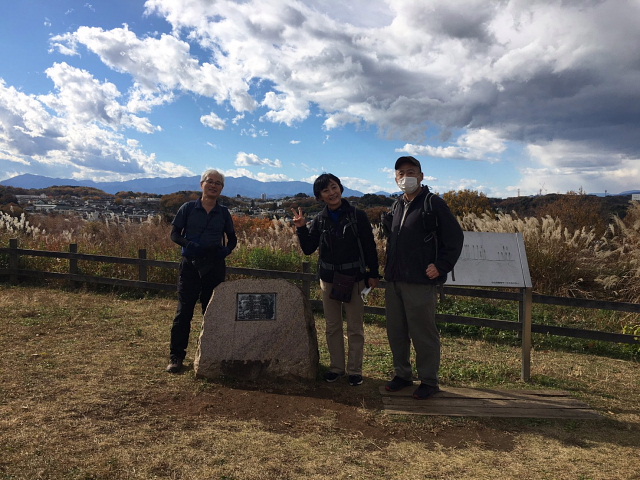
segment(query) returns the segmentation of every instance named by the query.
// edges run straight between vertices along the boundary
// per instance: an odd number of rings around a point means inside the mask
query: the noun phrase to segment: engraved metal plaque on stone
[[[274,293],[237,293],[237,308],[236,321],[272,321],[276,319],[276,299],[277,295]]]

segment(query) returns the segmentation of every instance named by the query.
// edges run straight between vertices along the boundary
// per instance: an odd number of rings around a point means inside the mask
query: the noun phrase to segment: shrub
[[[571,191],[564,195],[558,195],[555,200],[538,208],[535,215],[540,218],[547,216],[561,220],[563,224],[571,231],[579,230],[584,226],[588,226],[593,229],[598,236],[603,235],[607,227],[609,220],[603,203],[595,196],[586,194],[581,190],[578,192]]]
[[[446,192],[443,196],[443,198],[448,205],[454,215],[461,216],[472,214],[480,215],[486,212],[492,212],[493,210],[490,202],[484,193],[474,191],[467,189],[456,191],[452,191]]]

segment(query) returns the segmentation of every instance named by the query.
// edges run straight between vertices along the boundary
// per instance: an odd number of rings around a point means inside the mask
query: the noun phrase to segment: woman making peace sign
[[[364,338],[364,328],[363,323],[364,305],[360,292],[366,287],[377,288],[379,280],[377,252],[371,224],[365,212],[350,205],[342,196],[344,189],[338,177],[332,174],[324,173],[315,180],[313,187],[315,197],[326,205],[322,211],[315,216],[308,228],[302,209],[292,209],[294,216],[293,220],[303,252],[308,256],[319,248],[319,273],[326,324],[326,337],[330,358],[330,368],[323,378],[328,382],[333,382],[345,375],[345,356],[342,309],[346,312],[348,344],[348,359],[346,366],[350,386],[362,385],[362,369]]]

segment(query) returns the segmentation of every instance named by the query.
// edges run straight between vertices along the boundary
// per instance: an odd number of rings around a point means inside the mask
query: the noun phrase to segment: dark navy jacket
[[[217,204],[208,214],[203,206],[200,199],[186,203],[181,206],[171,224],[180,231],[181,237],[187,241],[195,242],[202,247],[211,251],[218,250],[226,244],[228,250],[227,254],[237,246],[237,239],[231,215],[227,207]],[[177,238],[171,238],[182,246],[187,244]]]
[[[305,226],[297,228],[297,233],[303,252],[308,256],[320,248],[319,257],[319,278],[328,283],[333,283],[333,272],[337,270],[347,275],[355,275],[358,281],[367,278],[379,278],[379,266],[376,247],[371,224],[365,212],[355,208],[342,198],[342,204],[339,208],[340,215],[337,223],[331,218],[327,206],[314,217],[309,228]],[[363,252],[363,261],[367,271],[362,273],[359,265],[361,256],[355,232],[360,239]],[[351,220],[355,214],[356,228],[352,228]]]

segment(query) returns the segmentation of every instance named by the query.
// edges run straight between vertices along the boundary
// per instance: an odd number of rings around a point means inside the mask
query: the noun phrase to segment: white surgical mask
[[[415,192],[419,187],[417,177],[403,177],[396,182],[398,186],[404,193],[411,194]]]

